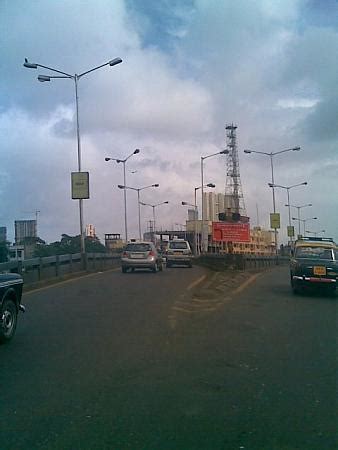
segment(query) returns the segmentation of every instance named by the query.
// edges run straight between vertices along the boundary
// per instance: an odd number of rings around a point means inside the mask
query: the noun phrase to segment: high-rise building
[[[2,226],[0,228],[0,242],[6,242],[7,240],[7,228]]]
[[[86,237],[90,237],[94,238],[96,235],[96,231],[94,225],[90,224],[88,224],[87,226],[86,224],[85,231],[85,235]]]
[[[18,244],[24,239],[28,237],[36,238],[37,236],[37,221],[35,220],[16,220],[15,223],[15,243]]]

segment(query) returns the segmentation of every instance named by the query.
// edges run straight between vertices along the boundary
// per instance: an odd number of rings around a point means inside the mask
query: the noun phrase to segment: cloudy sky
[[[123,192],[116,187],[123,182],[122,164],[103,161],[106,156],[124,158],[138,148],[142,151],[130,159],[127,166],[127,184],[136,188],[159,182],[161,187],[142,191],[142,201],[153,204],[170,201],[157,209],[158,226],[173,228],[186,221],[187,212],[181,201],[193,202],[194,188],[200,185],[200,157],[220,151],[226,146],[225,124],[236,123],[242,184],[247,212],[253,225],[257,225],[257,208],[261,226],[269,227],[268,215],[272,208],[270,161],[268,157],[242,152],[247,148],[258,151],[273,152],[296,146],[301,146],[301,152],[291,152],[275,157],[275,183],[288,186],[307,181],[309,185],[291,189],[291,205],[314,204],[301,210],[302,218],[319,217],[306,225],[312,231],[326,230],[326,234],[338,240],[338,24],[338,9],[336,0],[95,0],[1,0],[0,5],[1,64],[0,83],[0,225],[7,226],[9,241],[14,239],[14,219],[35,219],[35,211],[39,210],[39,236],[49,242],[59,240],[62,233],[79,234],[78,202],[70,199],[70,173],[77,170],[77,154],[74,87],[73,80],[57,79],[43,84],[37,81],[38,74],[51,74],[43,69],[23,68],[24,59],[73,74],[83,72],[119,56],[124,62],[114,67],[107,66],[79,79],[79,101],[82,154],[82,169],[90,173],[90,199],[84,201],[84,221],[95,225],[99,238],[106,233],[124,233]],[[225,192],[225,157],[220,156],[205,161],[205,182],[215,182],[217,192]],[[138,236],[136,193],[128,191],[129,236]],[[281,212],[284,239],[288,218],[286,190],[276,190],[277,209]],[[152,217],[152,208],[142,207],[142,229]]]

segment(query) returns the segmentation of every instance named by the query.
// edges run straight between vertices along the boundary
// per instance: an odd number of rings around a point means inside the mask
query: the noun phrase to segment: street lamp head
[[[183,201],[180,203],[184,206],[188,205],[188,203],[184,201]]]
[[[105,161],[110,161],[112,159],[109,157],[105,157]]]
[[[245,148],[244,153],[248,154],[252,153],[252,151],[247,149],[246,150]]]
[[[169,201],[165,201],[162,203],[167,204],[169,203]]]
[[[123,185],[118,185],[118,188],[121,189],[125,189],[125,186]]]
[[[268,183],[269,188],[270,187],[274,187],[275,185],[272,183]]]
[[[27,68],[37,69],[38,65],[34,63],[29,63],[28,59],[26,58],[25,57],[25,61],[23,65],[23,66]]]
[[[215,188],[215,184],[211,183],[209,183],[208,182],[207,187],[214,188]]]
[[[133,153],[133,154],[137,154],[141,151],[139,149],[135,149]]]
[[[298,146],[293,148],[292,147],[292,151],[300,151],[301,147],[300,149],[300,146]]]
[[[114,59],[110,61],[109,60],[109,65],[112,66],[116,65],[120,63],[122,63],[122,59],[118,57]]]
[[[226,149],[219,152],[221,154],[229,154],[229,150]]]
[[[39,81],[41,82],[45,82],[50,81],[50,77],[48,76],[43,75],[39,75],[38,78]]]
[[[155,184],[153,184],[152,187],[159,187],[159,184],[157,183]]]
[[[116,159],[116,163],[124,162],[122,160],[118,159]]]
[[[308,183],[307,182],[303,182],[302,185],[307,185]]]

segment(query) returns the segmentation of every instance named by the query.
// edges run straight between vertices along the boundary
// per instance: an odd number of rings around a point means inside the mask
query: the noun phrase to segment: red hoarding
[[[250,227],[249,223],[234,223],[216,222],[212,222],[212,240],[215,242],[250,242]]]

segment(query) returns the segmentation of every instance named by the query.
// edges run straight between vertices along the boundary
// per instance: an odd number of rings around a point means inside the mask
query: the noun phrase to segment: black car
[[[0,274],[0,343],[5,343],[11,340],[15,333],[17,324],[18,312],[21,311],[25,311],[25,309],[21,302],[23,284],[23,280],[21,276],[17,274]]]
[[[307,287],[323,287],[333,294],[336,290],[338,275],[338,249],[332,239],[328,238],[318,238],[304,237],[296,242],[290,262],[290,278],[292,290],[296,294]]]

